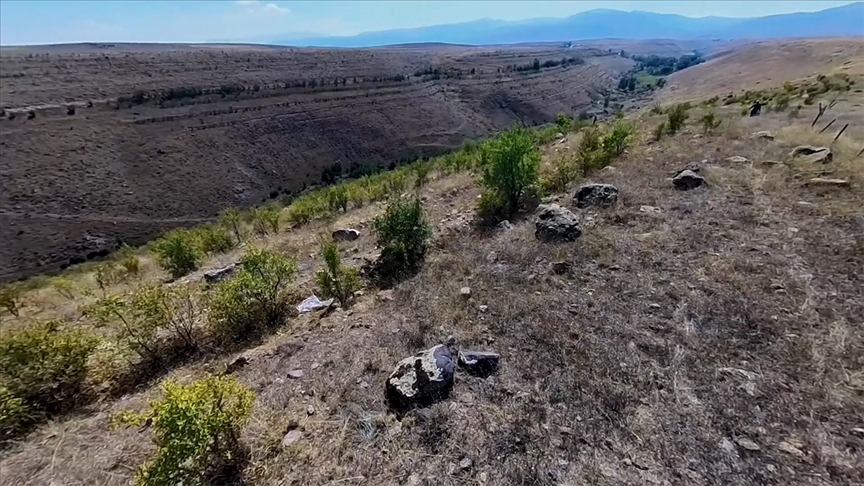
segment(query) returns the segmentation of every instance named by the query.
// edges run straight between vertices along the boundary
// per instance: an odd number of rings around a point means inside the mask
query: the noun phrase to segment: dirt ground
[[[584,234],[575,245],[538,243],[528,215],[513,221],[514,229],[477,234],[469,223],[478,192],[470,174],[439,178],[424,189],[425,207],[436,230],[434,249],[420,274],[394,288],[393,301],[380,300],[370,288],[350,310],[296,318],[263,345],[232,356],[212,357],[171,371],[183,381],[221,370],[241,354],[250,362],[234,374],[257,394],[252,419],[242,438],[252,451],[244,482],[250,485],[648,485],[858,485],[864,483],[864,282],[864,159],[856,156],[864,141],[856,130],[831,143],[834,133],[809,128],[817,107],[808,105],[795,119],[782,112],[741,119],[739,106],[717,108],[723,124],[707,135],[697,122],[703,111],[694,108],[684,132],[652,142],[650,132],[664,117],[646,112],[634,117],[641,135],[623,157],[587,180],[614,184],[622,191],[618,203],[610,209],[574,209],[570,192],[551,197],[578,213]],[[43,427],[1,454],[0,467],[4,485],[126,485],[153,448],[148,429],[109,429],[112,413],[141,407],[159,392],[151,388],[101,403]],[[387,411],[383,383],[398,360],[451,335],[460,347],[496,351],[502,355],[501,370],[485,380],[458,373],[451,399],[399,419]],[[305,291],[318,264],[315,236],[335,226],[352,226],[364,232],[360,240],[343,244],[344,261],[356,265],[375,251],[369,223],[382,206],[370,204],[331,222],[282,233],[266,244],[297,255],[301,273],[297,285]],[[813,165],[789,156],[795,145],[830,145],[835,155],[832,163]],[[707,184],[691,191],[675,191],[669,178],[685,167],[698,167]],[[578,134],[544,149],[544,164],[574,151]],[[861,104],[861,95],[850,91],[828,114],[850,114]],[[810,182],[815,176],[844,179],[846,186],[824,186]],[[300,429],[301,439],[286,448],[280,444],[287,430]],[[551,272],[553,262],[570,262],[571,270],[560,275]],[[768,129],[775,140],[753,137],[752,133]],[[470,300],[459,295],[464,286],[472,288]],[[291,370],[304,370],[300,380],[288,377]],[[233,254],[207,266],[225,264]]]
[[[592,105],[634,62],[599,48],[565,49],[557,46],[508,48],[413,48],[338,50],[237,46],[86,45],[2,49],[1,103],[4,111],[0,117],[0,226],[4,243],[0,252],[0,279],[6,280],[59,268],[115,248],[119,239],[133,245],[145,242],[173,227],[200,223],[227,206],[247,207],[283,197],[320,181],[323,169],[340,162],[347,171],[353,162],[371,167],[438,154],[518,122],[533,125],[550,122],[560,112],[576,114]],[[586,63],[528,73],[507,72],[505,67],[565,57],[583,57]],[[165,91],[204,90],[195,96],[182,93],[166,98]],[[443,70],[438,76],[416,73]]]

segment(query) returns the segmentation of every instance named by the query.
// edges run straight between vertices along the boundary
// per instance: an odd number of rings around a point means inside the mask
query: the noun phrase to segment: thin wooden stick
[[[832,142],[832,143],[836,142],[839,137],[841,136],[848,126],[849,125],[847,122],[835,137]]]
[[[830,122],[819,132],[820,134],[826,131],[836,120],[836,118]]]
[[[811,128],[814,126],[825,112],[827,110],[827,106],[823,107],[821,101],[818,106],[818,113],[816,117],[811,124]]]

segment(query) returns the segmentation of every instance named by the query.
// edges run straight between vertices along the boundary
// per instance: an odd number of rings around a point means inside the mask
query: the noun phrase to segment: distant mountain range
[[[564,18],[548,18],[513,21],[486,19],[463,23],[363,33],[352,36],[335,36],[300,38],[296,34],[267,42],[276,45],[335,47],[366,47],[418,43],[438,43],[486,45],[616,38],[621,39],[720,39],[724,40],[781,38],[788,37],[831,37],[864,36],[864,1],[816,12],[785,14],[752,18],[735,18],[715,17],[693,18],[676,15],[636,11],[628,12],[605,9],[588,11]]]

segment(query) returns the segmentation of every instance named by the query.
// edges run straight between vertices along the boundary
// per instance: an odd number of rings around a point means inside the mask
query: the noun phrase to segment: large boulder
[[[680,190],[689,190],[701,186],[704,182],[704,178],[692,170],[687,169],[678,173],[672,180],[674,186]]]
[[[398,413],[403,413],[414,408],[424,408],[448,397],[454,383],[455,365],[448,347],[444,345],[438,345],[420,352],[399,362],[386,381],[386,395],[391,408]]]
[[[619,191],[617,187],[609,184],[587,184],[580,187],[576,192],[573,197],[575,204],[578,208],[584,208],[590,206],[613,206],[617,201]]]
[[[801,157],[812,163],[827,163],[833,161],[833,154],[829,148],[807,145],[802,145],[794,148],[790,155],[791,158]]]
[[[539,206],[535,216],[535,237],[541,241],[552,242],[570,242],[574,241],[581,236],[581,229],[579,221],[575,214],[567,209],[557,204],[543,204]]]
[[[500,355],[493,352],[466,350],[461,350],[458,355],[458,363],[465,371],[474,376],[485,377],[489,376],[497,371],[500,360]]]

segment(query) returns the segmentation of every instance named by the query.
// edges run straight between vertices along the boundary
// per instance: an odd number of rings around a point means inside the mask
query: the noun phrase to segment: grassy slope
[[[437,180],[424,190],[431,219],[438,227],[436,248],[420,275],[396,287],[394,302],[379,302],[371,291],[350,311],[294,319],[284,333],[245,353],[252,361],[236,374],[258,394],[252,421],[244,436],[252,451],[249,484],[423,484],[432,475],[436,484],[755,484],[851,484],[862,481],[860,424],[863,350],[860,316],[864,316],[861,163],[841,138],[831,176],[852,177],[852,188],[813,188],[801,183],[822,167],[761,164],[767,160],[785,161],[792,145],[822,140],[803,125],[789,127],[784,114],[773,114],[755,119],[737,119],[738,107],[720,109],[727,121],[717,134],[696,138],[697,126],[657,143],[640,142],[624,159],[591,179],[617,184],[623,195],[614,209],[581,211],[585,234],[575,246],[538,244],[529,221],[518,221],[514,230],[480,237],[459,221],[469,215],[478,191],[466,174]],[[155,391],[147,389],[42,428],[4,455],[1,466],[7,484],[128,484],[135,466],[152,450],[146,430],[107,430],[111,412],[140,407]],[[382,384],[397,359],[450,335],[456,335],[462,346],[500,351],[504,362],[499,374],[485,380],[459,375],[452,399],[400,422],[386,412]],[[318,222],[305,230],[283,233],[269,245],[298,253],[304,288],[316,265],[314,235],[328,224]],[[709,186],[689,193],[674,192],[668,179],[673,171],[700,160]],[[185,380],[221,369],[231,356],[179,368],[172,373]],[[365,229],[379,204],[348,213],[329,226],[350,225]],[[371,235],[345,245],[346,262],[374,252]],[[280,446],[281,437],[291,424],[302,428],[304,437],[288,450]],[[571,275],[550,275],[551,261],[574,261]],[[750,140],[750,131],[773,129],[778,141]],[[547,161],[577,144],[573,140],[546,149]],[[462,301],[458,288],[468,285],[474,290],[471,301]],[[733,154],[749,158],[752,165],[725,162]],[[303,368],[304,379],[289,380],[286,372]],[[659,117],[643,120],[643,139]],[[639,211],[642,204],[661,208],[659,215]],[[473,460],[470,469],[457,467],[465,457]]]

